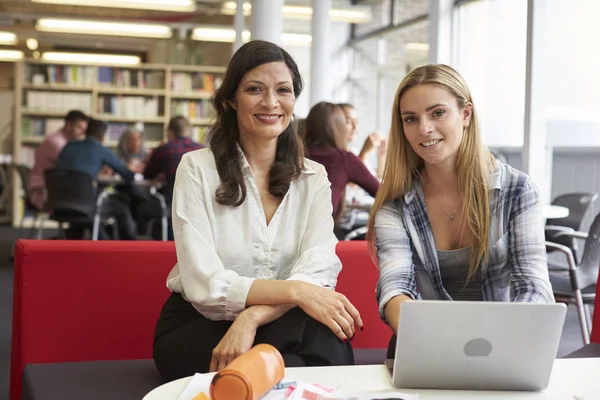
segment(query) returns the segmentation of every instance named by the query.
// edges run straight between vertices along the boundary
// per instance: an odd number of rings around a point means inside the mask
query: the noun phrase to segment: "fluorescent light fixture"
[[[140,57],[131,55],[96,54],[90,53],[78,53],[56,52],[44,52],[42,55],[42,59],[48,61],[74,63],[81,63],[88,64],[86,63],[99,64],[111,64],[134,65],[142,63]]]
[[[414,42],[409,42],[405,43],[405,50],[421,51],[426,52],[427,50],[428,52],[430,47],[428,43]]]
[[[0,60],[5,61],[14,61],[22,59],[24,55],[22,51],[16,50],[0,50]]]
[[[0,31],[0,44],[5,45],[14,45],[18,43],[17,37],[15,33],[3,31]]]
[[[87,20],[47,19],[39,19],[36,25],[37,31],[64,33],[121,36],[133,37],[156,38],[169,38],[173,35],[170,27],[164,25],[144,24],[122,23]]]
[[[367,23],[371,21],[372,17],[370,8],[367,6],[353,6],[352,8],[342,9],[330,9],[330,18],[332,21],[353,23]],[[312,18],[313,11],[311,7],[306,6],[284,5],[282,9],[284,18],[308,20]],[[221,10],[222,14],[234,15],[236,11],[237,5],[235,1],[226,1]],[[245,16],[250,15],[251,9],[251,3],[245,2],[242,7]]]
[[[312,36],[307,34],[289,33],[282,33],[281,38],[282,43],[288,45],[309,45],[312,41]]]
[[[114,8],[142,9],[149,10],[157,10],[181,12],[193,12],[196,8],[194,0],[30,0],[34,3],[59,4],[68,5]]]
[[[191,39],[198,41],[221,42],[226,42],[233,43],[235,39],[235,30],[227,28],[219,28],[216,27],[212,28],[195,28],[192,32]],[[303,45],[310,44],[312,40],[311,35],[294,33],[282,33],[281,40],[284,45]],[[245,43],[250,39],[251,33],[247,30],[242,32],[242,38]]]

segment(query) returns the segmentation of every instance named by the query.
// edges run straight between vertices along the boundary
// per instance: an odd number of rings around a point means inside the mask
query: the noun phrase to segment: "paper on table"
[[[287,400],[418,400],[419,398],[418,394],[415,395],[398,392],[370,393],[344,394],[340,394],[336,392],[332,393],[310,384],[299,382],[291,397]]]
[[[202,391],[208,399],[210,399],[210,385],[214,374],[204,374],[196,373],[192,378],[177,400],[192,400]],[[272,390],[265,395],[261,400],[287,400],[287,385],[284,384],[280,390]],[[292,382],[288,381],[282,381],[285,382]]]
[[[204,374],[196,373],[192,378],[184,390],[180,395],[177,400],[193,400],[195,396],[201,392],[205,392],[206,396],[210,398],[209,394],[210,388],[210,384],[214,375],[215,374]]]

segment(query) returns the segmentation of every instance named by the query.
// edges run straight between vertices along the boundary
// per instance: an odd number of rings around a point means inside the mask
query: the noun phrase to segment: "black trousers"
[[[197,372],[202,373],[208,372],[213,351],[231,325],[233,321],[214,321],[204,317],[178,293],[173,293],[165,303],[156,326],[153,357],[159,371],[165,382],[192,375]],[[278,319],[257,329],[254,344],[267,343],[278,349],[283,357],[286,367],[345,365],[354,365],[354,355],[350,343],[339,340],[328,327],[313,319],[297,306]]]

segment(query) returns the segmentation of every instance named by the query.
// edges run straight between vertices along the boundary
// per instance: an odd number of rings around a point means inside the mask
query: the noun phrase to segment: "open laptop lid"
[[[542,304],[520,303],[430,301],[405,301],[401,308],[393,372],[394,387],[403,388],[510,390],[541,390],[547,386],[558,347],[566,313],[566,306],[562,304]]]

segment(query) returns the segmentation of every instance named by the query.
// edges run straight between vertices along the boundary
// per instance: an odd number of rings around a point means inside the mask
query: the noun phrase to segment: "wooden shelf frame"
[[[173,73],[205,73],[223,77],[226,67],[155,64],[126,65],[114,64],[96,64],[57,62],[50,62],[32,59],[25,59],[15,63],[14,102],[15,100],[13,131],[13,159],[15,163],[22,163],[21,150],[23,146],[35,146],[43,141],[43,136],[22,136],[22,117],[57,118],[63,119],[68,110],[56,109],[34,109],[24,106],[24,100],[28,91],[54,92],[67,94],[74,93],[86,93],[91,95],[91,111],[90,116],[107,122],[117,122],[134,124],[139,122],[151,126],[161,125],[163,134],[162,141],[154,139],[145,141],[146,148],[154,148],[166,140],[166,129],[171,116],[171,107],[174,102],[187,101],[209,101],[212,95],[210,91],[200,91],[180,92],[171,90]],[[165,115],[136,117],[97,113],[99,97],[104,95],[157,97],[162,106],[158,108]],[[53,65],[87,67],[91,68],[90,84],[49,83],[37,84],[25,81],[26,77],[26,69],[28,65]],[[102,83],[98,79],[98,71],[99,67],[108,67],[123,70],[140,70],[146,73],[155,71],[161,73],[162,88],[152,88],[124,87]],[[22,191],[20,180],[15,172],[12,178],[13,183],[12,204],[12,225],[17,227],[22,217],[21,195]],[[193,126],[207,126],[211,124],[211,118],[188,117]],[[117,141],[111,140],[104,143],[109,147],[116,147]]]

